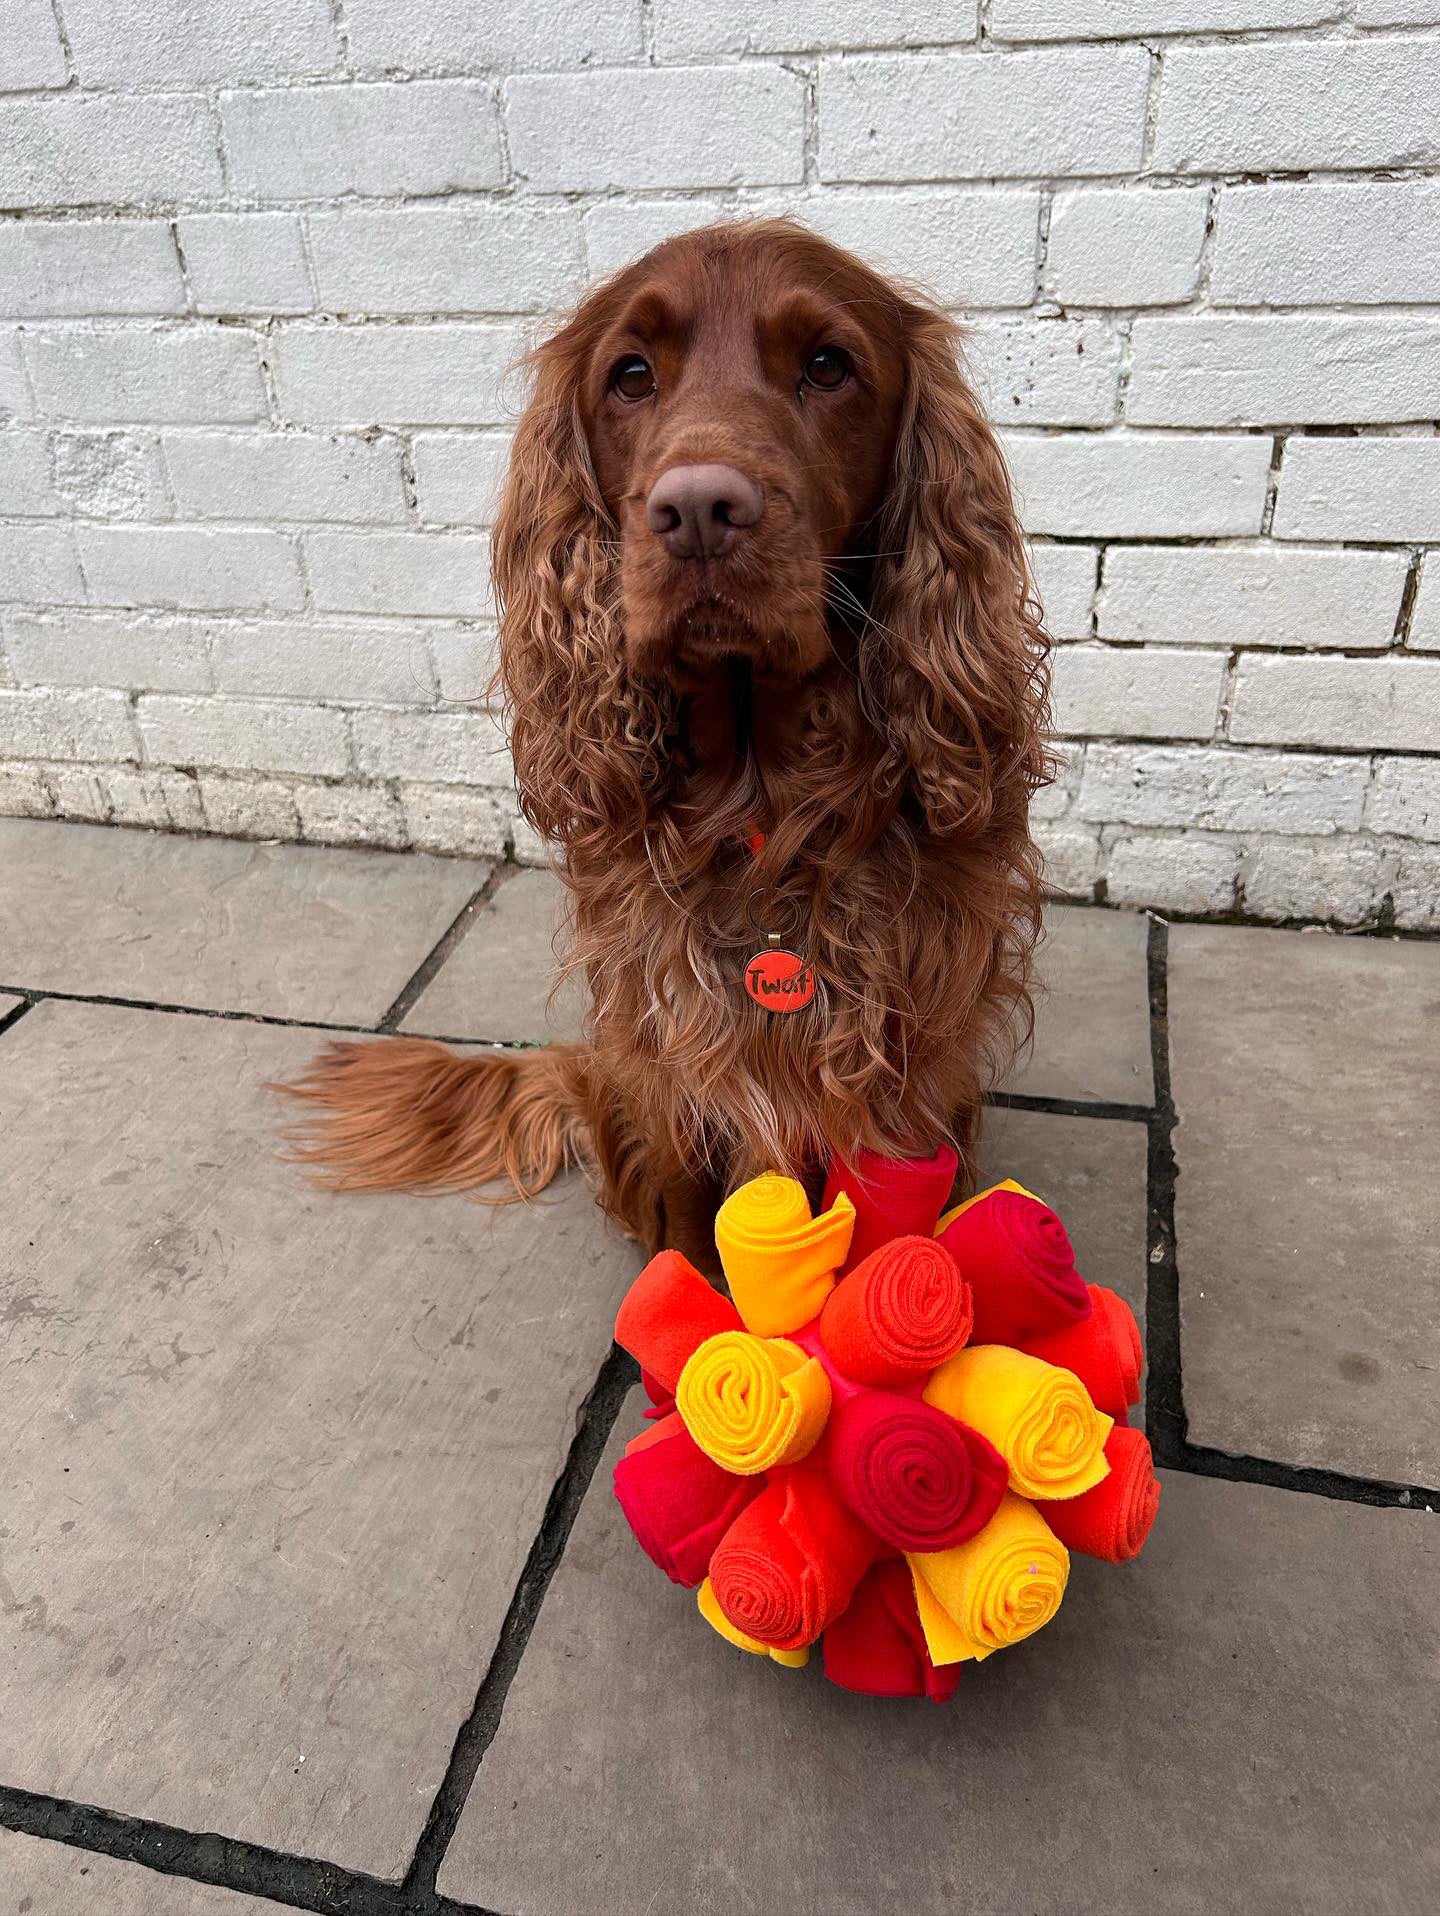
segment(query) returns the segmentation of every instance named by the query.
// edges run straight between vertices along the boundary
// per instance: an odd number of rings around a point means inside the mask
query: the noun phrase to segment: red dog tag
[[[815,982],[813,970],[806,961],[792,951],[779,948],[767,948],[754,955],[746,964],[744,975],[745,989],[752,999],[770,1012],[792,1012],[807,1006],[815,995]]]

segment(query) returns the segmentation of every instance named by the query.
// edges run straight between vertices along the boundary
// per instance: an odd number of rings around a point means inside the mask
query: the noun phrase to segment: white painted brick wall
[[[1440,438],[1303,439],[1288,446],[1279,484],[1273,529],[1277,538],[1383,541],[1440,542]]]
[[[95,603],[120,606],[149,605],[299,611],[305,599],[295,540],[272,528],[251,526],[220,529],[186,526],[105,525],[79,527],[78,541],[89,594]]]
[[[413,83],[242,90],[220,95],[220,117],[233,185],[240,199],[273,201],[318,200],[347,195],[429,195],[501,185],[504,173],[495,100],[488,87],[474,83],[417,81]]]
[[[1074,809],[1076,816],[1091,821],[1162,827],[1197,827],[1215,831],[1326,835],[1359,829],[1371,776],[1366,758],[1278,752],[1244,752],[1208,747],[1152,747],[1098,744],[1088,749]]]
[[[805,86],[799,75],[780,65],[761,65],[607,70],[583,74],[523,75],[507,81],[504,92],[510,151],[519,181],[540,193],[601,191],[611,188],[728,187],[785,183],[801,179]]]
[[[923,280],[971,326],[966,357],[1005,443],[1031,539],[1032,572],[1054,636],[1058,778],[1034,809],[1056,890],[1138,907],[1440,929],[1440,555],[1440,0],[572,0],[564,7],[449,0],[6,0],[0,75],[0,812],[537,859],[542,850],[517,818],[502,739],[483,701],[495,650],[488,532],[525,383],[516,359],[589,282],[678,230],[739,211],[794,212],[883,268]]]
[[[0,206],[18,209],[101,207],[214,200],[224,191],[213,111],[201,95],[92,93],[71,91],[58,95],[0,96]]]
[[[176,221],[176,237],[183,256],[195,311],[201,314],[291,314],[312,311],[315,298],[298,218],[290,213],[198,214]]]
[[[1056,195],[1051,212],[1043,290],[1058,304],[1085,307],[1169,306],[1189,300],[1198,288],[1210,196],[1200,187],[1165,190],[1131,186],[1069,189]]]
[[[1423,569],[1410,626],[1410,648],[1415,651],[1440,652],[1440,562],[1432,554]]]
[[[1153,158],[1156,169],[1181,173],[1341,170],[1432,164],[1440,157],[1440,127],[1432,108],[1440,83],[1440,42],[1432,36],[1322,37],[1166,51]]]
[[[24,331],[23,348],[38,408],[44,417],[89,422],[193,423],[258,421],[266,416],[266,402],[257,337],[242,330],[140,327],[123,330],[112,327],[52,331],[41,328]]]
[[[1008,434],[1006,446],[1026,525],[1032,532],[1054,536],[1096,538],[1215,537],[1257,534],[1262,527],[1271,454],[1270,440],[1251,435],[1175,435],[1122,431],[1113,433],[1050,436]]]
[[[1101,638],[1131,644],[1161,643],[1308,648],[1384,649],[1392,644],[1410,569],[1404,551],[1356,551],[1320,546],[1300,548],[1232,544],[1204,546],[1114,546],[1107,551],[1103,588],[1097,602],[1097,631]]]
[[[1399,312],[1382,315],[1364,313],[1137,317],[1132,330],[1133,367],[1127,416],[1138,424],[1243,428],[1292,424],[1386,423],[1428,419],[1440,395],[1440,319]]]
[[[1127,173],[1141,164],[1149,57],[1139,46],[1056,51],[825,60],[820,67],[820,171],[823,179],[856,180],[1019,178]]]
[[[1234,688],[1229,736],[1238,742],[1287,743],[1321,746],[1347,745],[1358,730],[1375,748],[1440,753],[1440,698],[1436,698],[1433,662],[1420,659],[1374,659],[1267,657],[1256,654],[1241,661]]]
[[[1314,303],[1373,305],[1430,303],[1440,282],[1440,181],[1413,179],[1393,182],[1237,187],[1226,196],[1224,228],[1218,234],[1211,279],[1211,298],[1229,305],[1299,307]]]
[[[38,221],[0,227],[0,307],[17,317],[101,314],[178,314],[185,310],[185,290],[171,233],[164,221]]]
[[[0,36],[0,88],[7,90],[35,89],[65,86],[68,78],[63,46],[50,0],[8,0],[5,33]]]
[[[1209,738],[1214,734],[1225,669],[1223,653],[1073,645],[1059,651],[1054,660],[1053,691],[1056,724],[1061,733],[1075,737],[1105,736],[1118,732],[1130,737]]]

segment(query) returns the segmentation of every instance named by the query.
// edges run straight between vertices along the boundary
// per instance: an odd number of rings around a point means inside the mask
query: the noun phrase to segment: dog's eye
[[[822,390],[831,391],[843,385],[850,376],[851,368],[848,358],[844,352],[835,347],[823,347],[811,356],[804,368],[803,379],[805,383]]]
[[[655,390],[654,374],[648,361],[636,354],[620,359],[612,370],[610,381],[611,390],[626,400],[636,401],[649,397]]]

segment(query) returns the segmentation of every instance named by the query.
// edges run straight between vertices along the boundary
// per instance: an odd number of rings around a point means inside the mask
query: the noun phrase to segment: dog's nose
[[[710,558],[722,555],[734,544],[738,530],[756,525],[764,507],[759,488],[740,471],[724,463],[673,466],[659,477],[647,498],[646,509],[648,525],[675,558]]]

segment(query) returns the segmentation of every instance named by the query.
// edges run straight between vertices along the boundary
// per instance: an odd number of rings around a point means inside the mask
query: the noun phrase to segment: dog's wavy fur
[[[503,610],[500,667],[523,813],[554,848],[570,900],[568,961],[588,982],[592,1006],[585,1045],[463,1058],[420,1040],[333,1046],[295,1090],[318,1108],[302,1152],[335,1187],[453,1189],[503,1177],[528,1195],[573,1161],[597,1167],[603,1204],[630,1231],[655,1242],[679,1180],[712,1195],[763,1166],[811,1170],[830,1151],[929,1149],[946,1138],[968,1155],[983,1094],[1029,1027],[1028,981],[1041,904],[1038,857],[1026,827],[1030,797],[1047,776],[1045,642],[1001,451],[957,364],[957,333],[945,314],[786,222],[712,229],[700,244],[793,249],[798,271],[822,272],[830,255],[864,277],[904,343],[904,385],[889,490],[864,535],[860,586],[838,585],[829,611],[834,661],[806,681],[807,714],[798,746],[767,761],[755,751],[716,771],[686,753],[682,689],[633,671],[626,649],[620,530],[599,486],[582,416],[580,381],[615,281],[533,354],[535,391],[517,434],[492,554]],[[774,1018],[738,992],[742,967],[771,925],[814,963],[818,1002],[806,1013]],[[758,855],[743,846],[757,819],[768,831]]]

